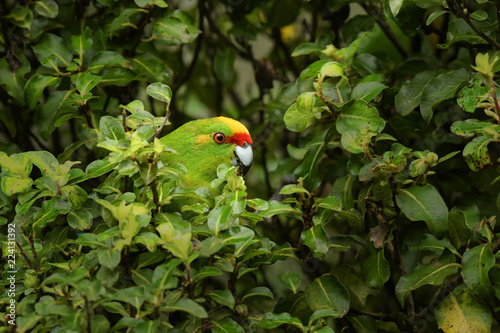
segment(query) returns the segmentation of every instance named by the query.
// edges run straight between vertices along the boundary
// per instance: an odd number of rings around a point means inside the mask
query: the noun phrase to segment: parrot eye
[[[216,143],[221,144],[225,143],[226,139],[226,135],[222,133],[219,132],[214,134],[213,138]]]

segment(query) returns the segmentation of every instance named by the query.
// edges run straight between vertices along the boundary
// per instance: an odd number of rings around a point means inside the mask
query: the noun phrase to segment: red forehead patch
[[[243,146],[245,143],[246,142],[249,144],[253,144],[253,142],[249,134],[247,133],[236,133],[232,136],[228,136],[227,138],[227,142],[241,146]]]

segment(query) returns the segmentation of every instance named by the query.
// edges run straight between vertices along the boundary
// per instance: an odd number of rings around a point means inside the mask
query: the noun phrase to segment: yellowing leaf
[[[460,333],[464,332],[471,333],[484,333],[491,331],[492,317],[491,313],[486,305],[479,301],[473,296],[466,291],[465,291],[458,295],[451,293],[436,307],[436,313],[435,313],[438,325],[445,333]]]

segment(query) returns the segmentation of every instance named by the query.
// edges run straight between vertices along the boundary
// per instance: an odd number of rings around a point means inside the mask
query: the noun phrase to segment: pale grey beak
[[[243,146],[236,146],[235,151],[235,159],[232,160],[234,166],[238,166],[238,170],[241,175],[245,175],[247,173],[251,166],[253,159],[253,151],[251,145],[246,142]]]

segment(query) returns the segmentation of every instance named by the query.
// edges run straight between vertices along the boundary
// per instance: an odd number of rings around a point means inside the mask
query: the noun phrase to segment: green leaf
[[[158,294],[162,294],[166,289],[172,289],[178,287],[178,279],[174,276],[177,270],[177,266],[179,266],[181,262],[179,259],[172,259],[165,263],[157,266],[154,271],[152,278],[152,281],[155,288],[155,292]]]
[[[201,318],[205,318],[209,317],[205,309],[193,300],[186,298],[182,298],[172,304],[167,305],[165,308],[166,311],[181,311],[186,312],[196,317]]]
[[[396,202],[398,206],[406,216],[409,219],[413,221],[425,221],[428,227],[433,234],[438,237],[442,236],[447,229],[448,221],[448,209],[441,196],[437,190],[431,184],[427,184],[423,186],[414,185],[406,189],[400,189],[396,196]]]
[[[113,163],[109,162],[109,158],[108,156],[101,160],[96,160],[90,163],[87,167],[85,171],[88,178],[95,178],[100,176],[113,170],[117,163]]]
[[[82,34],[78,35],[72,35],[71,38],[71,45],[72,47],[76,52],[78,54],[83,58],[84,53],[91,47],[93,42],[92,37],[92,31],[89,27],[85,27]]]
[[[72,81],[75,85],[81,96],[84,96],[90,93],[91,90],[100,82],[101,78],[100,76],[94,75],[87,71],[82,73],[75,75],[72,76]]]
[[[134,1],[137,5],[138,6],[143,8],[145,7],[152,6],[150,7],[156,6],[162,8],[167,8],[168,6],[168,4],[163,0],[134,0]]]
[[[434,235],[430,234],[424,234],[417,245],[408,247],[412,250],[427,250],[432,251],[438,254],[442,254],[445,249],[449,249],[453,253],[458,253],[456,249],[450,242],[446,237],[440,240],[435,237]]]
[[[167,103],[167,109],[170,104],[172,96],[172,92],[169,86],[168,85],[157,82],[152,84],[148,85],[146,91],[148,95],[160,101]]]
[[[205,266],[200,269],[193,278],[193,282],[198,282],[202,280],[207,277],[218,276],[222,274],[221,270],[215,267],[211,266]]]
[[[28,178],[32,170],[32,165],[28,157],[23,153],[17,154],[13,154],[9,156],[4,152],[0,151],[0,165],[5,175],[11,176],[16,175],[17,177],[25,179]]]
[[[303,325],[299,319],[293,316],[288,313],[284,312],[279,314],[270,313],[266,313],[263,319],[259,322],[259,326],[268,329],[272,329],[284,324],[291,325],[297,327],[303,331],[304,331]]]
[[[64,124],[69,119],[74,118],[79,116],[77,109],[69,103],[69,101],[74,91],[68,90],[58,90],[51,93],[46,102],[40,106],[35,116],[36,124],[41,136],[46,140],[49,140],[54,130]]]
[[[366,302],[368,296],[376,293],[377,291],[367,285],[355,271],[352,265],[342,265],[332,270],[332,274],[336,276],[339,281],[345,286],[349,293],[350,303],[352,308],[362,308],[365,306]]]
[[[463,42],[474,45],[483,44],[488,44],[488,42],[478,35],[463,18],[457,18],[451,20],[448,24],[448,28],[446,36],[446,43],[438,46],[445,49],[456,43]]]
[[[289,184],[289,185],[282,186],[284,187],[280,190],[279,194],[287,195],[288,194],[303,193],[307,195],[308,196],[310,196],[310,193],[306,189],[299,185],[295,184]]]
[[[99,125],[101,132],[105,138],[118,141],[125,138],[125,133],[123,125],[120,121],[113,117],[109,116],[103,116],[100,120],[100,125]]]
[[[348,318],[348,319],[353,325],[357,333],[368,333],[375,332],[377,331],[377,327],[382,328],[377,325],[377,323],[373,317],[366,315],[359,315],[357,316]]]
[[[10,19],[12,23],[22,28],[25,28],[29,30],[31,29],[31,25],[33,20],[33,13],[30,9],[23,6],[16,6],[10,11],[9,15],[6,15],[6,18]]]
[[[40,74],[35,74],[27,81],[25,88],[25,94],[27,106],[31,109],[35,109],[37,103],[42,99],[44,88],[56,86],[61,82],[61,78],[51,76],[47,76]]]
[[[217,303],[230,308],[233,309],[235,304],[235,300],[230,290],[226,289],[222,290],[214,290],[211,292],[207,294],[207,296]]]
[[[92,225],[93,220],[93,216],[92,215],[88,209],[79,209],[81,210],[70,211],[68,215],[68,224],[73,228],[77,230],[81,230],[81,231],[89,229]]]
[[[478,171],[486,168],[491,165],[491,162],[487,146],[491,141],[490,137],[484,136],[480,136],[475,138],[470,142],[466,145],[463,151],[463,155],[465,159],[471,170]]]
[[[35,6],[34,8],[37,13],[42,16],[50,18],[56,18],[59,12],[59,8],[57,3],[53,0],[43,0],[39,1],[35,1]]]
[[[457,135],[464,138],[471,138],[479,134],[483,134],[484,128],[488,126],[492,126],[492,123],[483,121],[480,121],[476,119],[468,119],[464,121],[456,121],[452,124],[451,129],[452,132]]]
[[[172,16],[167,16],[163,18],[154,22],[153,27],[155,32],[157,36],[163,40],[169,45],[177,45],[190,42],[190,38],[188,30],[188,25],[184,21],[179,18]]]
[[[478,296],[489,297],[492,293],[492,286],[488,275],[490,270],[495,264],[495,258],[491,250],[491,244],[483,244],[475,247],[464,252],[462,262],[462,276],[470,291]]]
[[[126,67],[130,66],[129,61],[120,54],[116,52],[110,51],[101,51],[93,57],[88,69],[90,71],[99,71],[106,67],[111,67],[115,66]]]
[[[34,165],[36,165],[40,170],[43,176],[48,176],[52,178],[56,175],[57,171],[58,171],[59,163],[55,157],[50,153],[46,151],[31,151],[25,153]]]
[[[45,33],[40,42],[33,46],[33,50],[38,60],[41,61],[51,57],[55,57],[55,65],[59,67],[66,67],[70,66],[73,56],[72,52],[65,46],[64,40],[60,37],[56,35],[49,33]]]
[[[102,78],[100,81],[100,86],[117,86],[122,87],[126,86],[136,79],[137,77],[132,71],[126,68],[120,67],[111,67],[105,69],[101,72]]]
[[[401,87],[398,93],[395,98],[395,107],[397,112],[402,116],[406,116],[413,110],[420,105],[423,91],[428,82],[435,78],[436,73],[429,71],[424,71],[419,73],[409,82]]]
[[[95,315],[91,316],[91,332],[106,332],[110,330],[110,324],[108,320],[102,315]]]
[[[337,211],[341,211],[342,209],[342,202],[336,197],[332,196],[328,196],[322,200],[318,203],[318,207],[323,208],[330,210]]]
[[[364,260],[363,265],[363,269],[366,275],[365,278],[366,284],[371,287],[380,290],[383,286],[390,276],[390,267],[388,262],[385,258],[383,248],[379,249],[374,249],[372,246],[370,249],[370,255]]]
[[[479,103],[487,99],[487,95],[489,92],[489,87],[479,80],[475,79],[473,87],[467,86],[463,87],[459,92],[457,102],[460,107],[465,111],[470,113],[474,113]],[[470,119],[473,120],[478,120],[474,119]]]
[[[282,214],[289,216],[302,215],[302,213],[296,208],[291,206],[291,205],[284,203],[275,201],[271,201],[266,209],[258,212],[259,215],[265,218],[267,218],[271,217],[275,215]]]
[[[326,106],[316,93],[312,92],[305,92],[298,97],[296,102],[289,107],[284,116],[285,126],[290,130],[296,132],[301,132],[314,123],[321,117],[321,113],[326,109]]]
[[[150,81],[156,81],[161,83],[165,83],[169,82],[170,77],[169,70],[168,66],[163,60],[156,56],[150,53],[145,53],[132,59],[131,65],[135,73],[144,75],[152,80]]]
[[[225,244],[235,244],[243,242],[246,242],[250,240],[255,236],[255,232],[251,229],[243,226],[234,226],[229,228],[227,233],[222,237],[222,242]]]
[[[425,285],[430,285],[437,286],[443,283],[448,276],[456,273],[460,266],[455,260],[454,256],[449,252],[444,252],[442,256],[437,260],[435,260],[429,264],[421,265],[417,266],[411,274],[402,276],[397,283],[395,289],[397,298],[403,307],[410,292],[419,288]]]
[[[209,229],[216,235],[222,230],[224,230],[230,227],[233,221],[233,218],[231,218],[232,208],[231,206],[219,206],[214,209],[209,213],[207,223]]]
[[[71,208],[71,204],[62,198],[57,196],[45,201],[42,204],[41,210],[40,210],[34,215],[33,220],[34,220],[33,227],[38,226],[36,227],[42,228],[48,223],[54,221],[59,215],[63,215],[68,213]]]
[[[483,21],[487,19],[488,18],[488,14],[485,11],[481,10],[477,10],[470,14],[470,16],[471,18],[477,21]]]
[[[426,21],[426,25],[430,25],[433,22],[439,17],[449,12],[450,11],[442,10],[437,10],[433,12],[429,15],[429,16]]]
[[[423,119],[429,124],[435,109],[440,103],[448,99],[455,97],[457,91],[465,84],[468,79],[468,72],[462,68],[461,69],[441,74],[429,81],[426,85],[422,93],[420,109]]]
[[[32,185],[32,179],[28,178],[24,179],[23,178],[11,177],[4,176],[3,178],[2,176],[1,186],[2,190],[6,195],[11,196],[15,194],[24,192],[30,189]]]
[[[213,333],[243,333],[245,332],[243,328],[235,321],[232,318],[228,317],[224,317],[223,319],[217,320],[212,320],[209,322],[213,325],[211,329]]]
[[[129,317],[129,315],[125,309],[124,305],[118,302],[103,302],[102,305],[107,312],[119,314],[126,318],[127,317]]]
[[[100,264],[110,269],[113,269],[117,267],[120,262],[121,258],[121,254],[120,251],[118,251],[112,248],[102,248],[97,250],[97,258]]]
[[[310,316],[309,321],[309,326],[312,326],[313,323],[319,319],[327,317],[339,317],[339,313],[336,311],[332,309],[319,309],[321,310],[317,310]]]
[[[223,85],[227,87],[231,87],[235,82],[236,78],[236,74],[234,66],[235,61],[236,57],[236,53],[232,48],[227,48],[222,51],[216,54],[214,60],[213,66],[216,77],[221,81]]]
[[[403,5],[403,0],[389,0],[389,7],[391,11],[393,16],[396,17],[398,14],[400,10]]]
[[[385,121],[381,118],[379,116],[378,110],[374,107],[370,107],[366,102],[359,100],[355,100],[345,106],[342,110],[336,123],[336,128],[339,133],[342,134],[349,132],[365,133],[369,131],[378,133],[378,132],[382,131],[385,126]]]
[[[317,225],[302,232],[301,237],[302,242],[310,248],[318,259],[322,260],[329,249],[328,244],[328,238],[323,226],[321,225]]]
[[[381,93],[381,92],[389,87],[379,82],[365,82],[359,84],[352,89],[351,98],[364,100],[367,104],[369,102]]]
[[[452,292],[435,308],[435,314],[438,326],[440,328],[446,333],[463,332],[490,332],[492,323],[492,315],[488,307],[483,303],[478,300],[466,290],[457,295]]]
[[[285,286],[289,289],[295,294],[296,294],[300,285],[302,281],[302,277],[299,273],[291,271],[287,271],[289,272],[280,273],[279,272],[278,277],[283,284]]]
[[[244,293],[246,294],[242,297],[241,302],[244,302],[246,298],[254,297],[258,296],[265,297],[272,299],[274,299],[274,295],[272,291],[269,288],[265,287],[255,287]]]
[[[310,43],[304,43],[297,46],[293,51],[291,55],[294,57],[300,56],[322,51],[324,47],[318,44],[308,42]]]
[[[331,275],[324,275],[318,278],[317,278],[307,286],[305,290],[306,300],[311,310],[315,311],[323,309],[330,309],[336,311],[336,317],[343,317],[349,310],[350,301],[348,292],[344,285],[339,282],[335,276]]]

